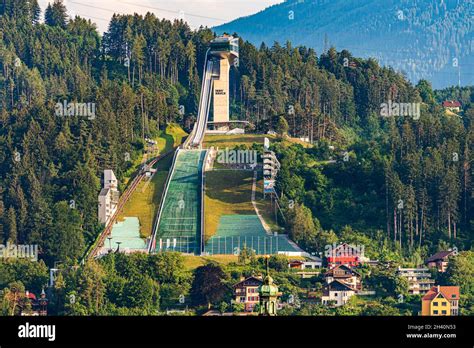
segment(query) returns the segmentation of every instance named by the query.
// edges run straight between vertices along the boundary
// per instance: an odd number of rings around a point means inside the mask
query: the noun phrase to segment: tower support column
[[[230,64],[228,59],[219,59],[219,65],[220,71],[219,78],[214,80],[213,97],[214,103],[213,101],[214,113],[213,111],[214,118],[214,122],[229,122],[229,80]],[[221,125],[217,124],[216,127],[217,130],[228,130],[228,125]]]

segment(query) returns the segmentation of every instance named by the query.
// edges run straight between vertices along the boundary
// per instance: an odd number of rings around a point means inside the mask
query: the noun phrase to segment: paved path
[[[255,210],[256,214],[260,220],[266,232],[271,235],[272,233],[271,229],[265,221],[260,213],[256,203],[256,193],[257,175],[257,171],[254,171],[253,181],[252,188],[252,193],[251,198],[252,204]]]

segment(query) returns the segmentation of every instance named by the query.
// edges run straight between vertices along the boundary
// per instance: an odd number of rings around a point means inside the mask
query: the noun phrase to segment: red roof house
[[[461,107],[461,105],[459,101],[451,100],[447,100],[443,102],[443,107],[450,108]]]
[[[459,112],[461,108],[461,104],[459,101],[451,100],[447,100],[442,103],[442,104],[444,108],[454,112]]]
[[[364,257],[364,249],[358,246],[354,246],[344,243],[326,252],[326,255],[328,263],[328,268],[333,268],[340,265],[345,265],[350,267],[357,266],[363,261]]]

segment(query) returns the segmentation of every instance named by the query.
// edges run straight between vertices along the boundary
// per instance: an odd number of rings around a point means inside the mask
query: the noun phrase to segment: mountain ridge
[[[376,58],[381,64],[392,66],[395,70],[404,72],[414,84],[421,78],[431,80],[435,88],[442,88],[453,85],[470,85],[474,84],[474,73],[470,72],[474,66],[473,21],[468,19],[474,15],[474,4],[469,0],[447,0],[440,3],[434,0],[386,0],[382,1],[370,0],[320,0],[308,1],[294,0],[271,6],[264,10],[250,16],[243,17],[214,28],[217,33],[235,33],[258,46],[262,42],[270,46],[275,42],[283,43],[290,40],[293,45],[303,45],[314,48],[320,54],[332,46],[340,50],[347,49],[355,56]]]

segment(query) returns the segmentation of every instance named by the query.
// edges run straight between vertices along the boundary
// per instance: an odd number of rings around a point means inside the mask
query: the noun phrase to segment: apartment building
[[[434,285],[435,281],[431,278],[431,274],[428,268],[403,268],[399,267],[397,271],[397,275],[403,277],[407,279],[409,284],[409,293],[414,295],[419,294],[426,294],[431,288]]]

